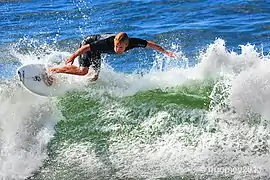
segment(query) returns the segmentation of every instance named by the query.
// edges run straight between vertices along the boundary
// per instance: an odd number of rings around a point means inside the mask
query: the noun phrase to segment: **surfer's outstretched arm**
[[[149,47],[153,49],[157,50],[163,53],[164,53],[170,57],[176,57],[176,54],[170,51],[168,51],[163,48],[159,45],[151,41],[147,41],[147,47]]]

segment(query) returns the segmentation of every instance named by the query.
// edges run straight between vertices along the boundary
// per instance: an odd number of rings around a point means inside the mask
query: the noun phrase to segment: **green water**
[[[181,86],[172,88],[151,90],[144,92],[139,92],[133,96],[121,97],[113,97],[107,94],[99,95],[73,91],[58,99],[58,106],[65,118],[57,124],[55,128],[56,132],[54,137],[48,145],[49,157],[44,164],[36,173],[32,178],[39,179],[65,179],[69,178],[74,179],[124,179],[129,178],[131,179],[144,178],[140,177],[129,177],[117,172],[126,166],[124,160],[121,165],[113,163],[112,157],[119,152],[126,150],[126,146],[130,148],[128,151],[136,156],[137,148],[144,150],[146,146],[155,149],[155,143],[160,141],[168,134],[173,133],[175,127],[179,125],[185,125],[192,126],[199,129],[203,132],[206,123],[205,112],[207,112],[210,102],[211,84],[205,85],[191,82]],[[194,142],[191,134],[186,134],[184,138],[185,142],[195,146],[199,142]],[[91,163],[85,168],[81,168],[82,160]],[[185,179],[192,179],[193,175],[184,175]],[[92,153],[93,162],[86,157]],[[128,145],[137,144],[135,148]],[[120,144],[120,147],[116,147],[115,144]],[[113,146],[114,150],[110,150]],[[96,165],[91,164],[96,162]],[[168,179],[175,179],[171,177]]]

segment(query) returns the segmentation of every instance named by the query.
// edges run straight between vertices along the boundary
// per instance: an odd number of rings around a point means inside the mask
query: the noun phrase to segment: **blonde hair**
[[[116,42],[117,43],[128,43],[129,42],[129,38],[127,34],[125,32],[121,32],[117,34],[114,39]]]

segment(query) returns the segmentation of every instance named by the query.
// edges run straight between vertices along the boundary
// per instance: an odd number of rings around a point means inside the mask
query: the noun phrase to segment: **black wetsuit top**
[[[98,35],[90,35],[84,39],[81,45],[86,44],[90,44],[91,53],[90,51],[83,54],[79,56],[79,62],[80,66],[87,67],[92,66],[94,70],[95,70],[98,74],[100,69],[101,63],[101,58],[100,54],[103,53],[115,54],[114,47],[114,40],[115,36],[111,36],[105,39],[97,40],[102,36]],[[147,41],[142,39],[136,38],[129,38],[129,43],[126,49],[124,50],[126,51],[133,48],[140,47],[146,47],[147,45]]]
[[[114,40],[115,36],[111,36],[111,37],[104,39],[93,42],[90,45],[91,51],[94,53],[98,52],[99,53],[111,53],[109,54],[115,53],[114,48]],[[133,48],[139,47],[143,47],[143,48],[147,46],[147,41],[142,39],[136,38],[129,38],[129,43],[126,49],[124,50],[126,51]]]

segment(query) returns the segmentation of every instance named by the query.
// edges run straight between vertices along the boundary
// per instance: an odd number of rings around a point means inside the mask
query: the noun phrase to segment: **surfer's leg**
[[[88,72],[88,68],[86,67],[78,67],[74,65],[67,65],[67,66],[56,68],[49,68],[49,72],[60,73],[72,74],[77,75],[86,75]]]
[[[78,67],[74,65],[67,65],[63,67],[49,68],[48,70],[49,72],[58,73],[62,73],[78,75],[85,75],[88,73],[88,69],[90,65],[91,57],[91,52],[86,52],[78,57],[78,59],[80,67]],[[92,43],[93,42],[98,40],[102,36],[98,35],[91,35],[86,37],[85,37],[81,44],[80,43],[80,47],[83,45]]]
[[[96,71],[95,69],[96,63],[94,63],[95,59],[100,59],[100,53],[93,53],[89,51],[83,54],[82,54],[78,57],[78,61],[80,66],[80,69],[85,70],[85,73],[87,68],[87,72],[86,75],[88,73],[90,65],[91,67],[92,65],[95,71]],[[81,45],[89,44],[98,40],[99,38],[100,40],[100,35],[89,35],[91,36],[87,36],[82,42]],[[91,79],[94,81],[98,79],[98,75],[99,71],[98,71],[97,76],[96,74],[94,78]],[[99,67],[98,69],[101,67],[99,65]]]
[[[49,68],[48,70],[49,72],[58,73],[64,73],[78,75],[86,75],[88,72],[89,66],[93,63],[91,62],[92,56],[94,57],[97,55],[92,55],[92,53],[90,51],[83,54],[78,57],[79,65],[81,67],[78,67],[74,65],[68,65],[63,67]],[[91,35],[84,38],[84,39],[80,45],[80,47],[83,45],[92,43],[93,42],[98,40],[102,36],[98,35]]]

